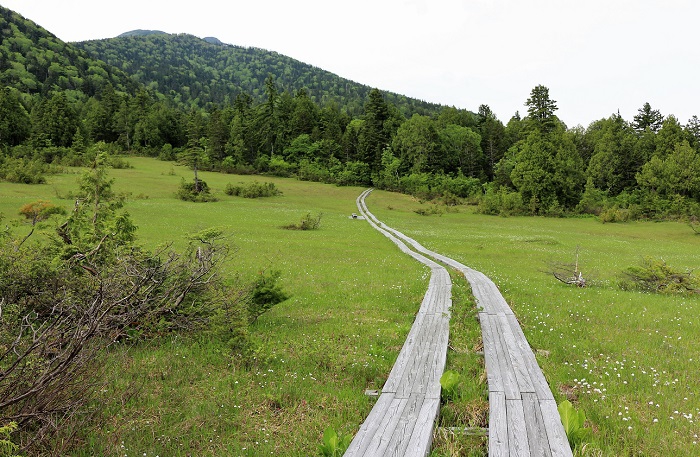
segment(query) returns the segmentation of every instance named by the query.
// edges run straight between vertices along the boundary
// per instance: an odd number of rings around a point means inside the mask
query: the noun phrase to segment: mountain
[[[137,81],[172,98],[185,107],[206,107],[212,104],[227,104],[232,102],[240,92],[248,93],[258,103],[265,99],[265,80],[272,74],[279,90],[295,93],[302,88],[306,90],[312,100],[323,105],[333,100],[351,115],[361,114],[368,95],[372,88],[340,77],[332,73],[274,52],[256,48],[223,44],[218,39],[210,37],[203,39],[187,34],[144,33],[135,30],[126,36],[74,43],[92,56],[127,72]],[[431,114],[440,110],[441,106],[392,93],[384,92],[386,99],[393,104],[407,117],[415,113]]]
[[[153,35],[159,35],[166,34],[166,32],[155,30],[146,30],[139,29],[127,32],[118,35],[118,37],[140,36]]]
[[[109,84],[117,91],[135,94],[139,84],[124,72],[90,56],[84,51],[69,43],[65,43],[52,34],[35,23],[12,11],[0,6],[0,87],[10,87],[16,89],[26,97],[48,94],[55,91],[62,91],[70,98],[83,100],[96,94]]]

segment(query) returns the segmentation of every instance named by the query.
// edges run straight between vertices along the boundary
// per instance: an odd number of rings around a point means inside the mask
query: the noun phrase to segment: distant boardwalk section
[[[345,456],[424,456],[429,454],[434,424],[439,410],[440,385],[439,379],[444,369],[449,327],[449,307],[451,303],[451,285],[447,271],[429,257],[462,272],[471,285],[479,310],[489,391],[489,456],[572,457],[552,393],[516,318],[493,282],[483,274],[449,258],[426,249],[414,240],[382,224],[367,209],[364,200],[371,190],[367,190],[357,198],[358,209],[372,225],[399,246],[402,251],[431,267],[432,274],[428,291],[404,346],[377,402],[347,451]]]
[[[366,191],[358,199],[358,209],[369,223],[395,243],[400,249],[431,268],[431,277],[427,292],[405,343],[375,405],[346,452],[344,456],[426,456],[429,452],[432,441],[433,427],[439,411],[440,395],[439,380],[444,370],[449,333],[449,309],[451,305],[451,283],[448,271],[437,263],[411,250],[392,233],[378,226],[376,221],[366,209],[364,198],[370,191]]]

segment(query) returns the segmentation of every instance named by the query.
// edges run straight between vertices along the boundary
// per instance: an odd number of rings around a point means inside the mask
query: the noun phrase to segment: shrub
[[[276,176],[285,177],[290,177],[294,171],[295,166],[287,162],[282,157],[278,156],[272,156],[269,161],[267,168],[268,173]]]
[[[445,211],[437,205],[433,205],[427,208],[420,208],[413,211],[416,213],[423,216],[437,215],[441,216],[443,215]]]
[[[254,322],[264,313],[274,306],[288,299],[289,295],[283,290],[278,282],[281,272],[277,270],[269,271],[264,270],[260,272],[258,277],[253,284],[253,288],[248,309],[248,318],[250,323]]]
[[[202,180],[198,180],[198,185],[194,182],[186,182],[183,178],[176,194],[178,198],[185,201],[200,202],[207,202],[218,201],[211,193],[209,187],[206,182]]]
[[[653,259],[645,256],[640,265],[629,267],[623,271],[624,278],[620,283],[621,288],[628,290],[639,290],[648,292],[663,293],[700,293],[700,279],[689,271],[682,272],[671,267],[662,259]]]
[[[602,211],[598,216],[598,220],[604,223],[628,222],[631,218],[630,210],[626,209],[620,208],[616,205],[615,205]]]
[[[334,181],[330,171],[316,161],[311,161],[304,159],[299,162],[299,167],[297,173],[297,179],[304,181],[320,182],[329,183]]]
[[[520,215],[525,213],[525,207],[523,203],[522,196],[519,192],[512,191],[505,187],[501,187],[496,191],[493,186],[489,186],[486,192],[481,198],[476,211],[482,214],[500,215],[503,216]]]
[[[16,422],[11,422],[6,425],[0,426],[0,457],[16,457],[15,452],[19,450],[19,446],[11,440],[11,434],[16,431],[18,427]]]
[[[59,167],[47,164],[39,160],[23,158],[0,157],[0,178],[9,182],[27,184],[42,184],[46,182],[44,174],[56,173],[60,171]]]
[[[304,216],[298,224],[291,224],[281,227],[289,230],[315,230],[320,228],[320,224],[322,213],[320,213],[315,217],[312,216],[310,212]]]
[[[230,183],[226,186],[224,191],[227,195],[234,196],[240,196],[246,198],[252,198],[269,197],[281,195],[282,193],[273,182],[259,183],[256,181],[245,185],[235,186]]]
[[[108,159],[108,163],[112,168],[117,169],[129,169],[134,167],[126,160],[122,157],[116,156],[110,156]]]

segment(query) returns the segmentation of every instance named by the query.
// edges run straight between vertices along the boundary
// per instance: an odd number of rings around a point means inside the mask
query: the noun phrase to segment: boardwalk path
[[[449,329],[449,308],[451,304],[451,285],[448,272],[429,257],[462,272],[471,285],[479,310],[489,391],[489,456],[508,456],[555,457],[572,455],[559,416],[554,398],[519,325],[514,315],[495,285],[488,277],[449,258],[428,250],[412,239],[382,224],[368,210],[364,200],[371,190],[366,190],[357,199],[358,209],[371,225],[390,239],[404,252],[431,268],[430,284],[413,326],[377,402],[346,452],[345,456],[426,456],[430,450],[433,428],[439,410],[440,392],[439,379],[444,369]]]

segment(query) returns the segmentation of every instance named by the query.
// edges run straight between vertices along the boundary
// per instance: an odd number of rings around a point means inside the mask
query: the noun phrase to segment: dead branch
[[[548,272],[554,276],[557,280],[570,285],[574,285],[578,287],[586,287],[587,282],[579,268],[579,254],[580,248],[578,245],[576,249],[575,259],[574,263],[551,262]]]

